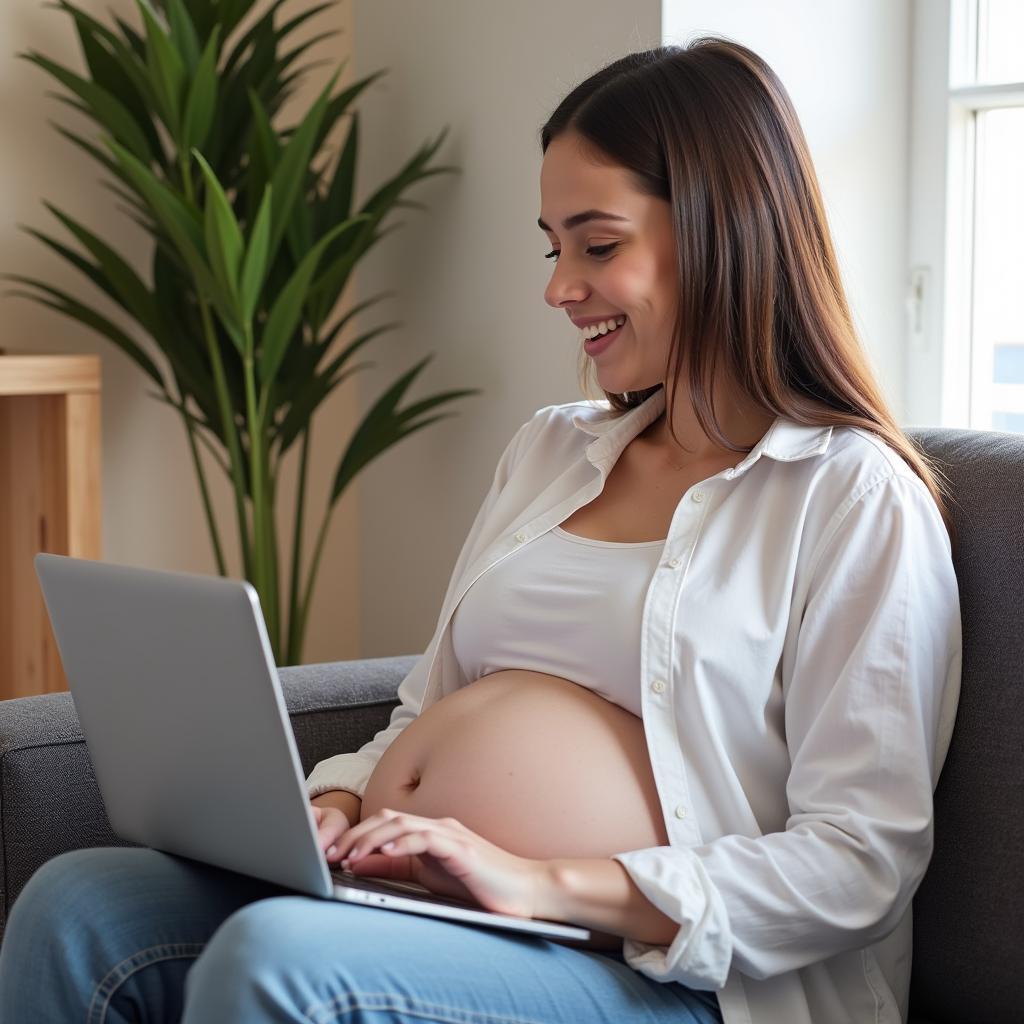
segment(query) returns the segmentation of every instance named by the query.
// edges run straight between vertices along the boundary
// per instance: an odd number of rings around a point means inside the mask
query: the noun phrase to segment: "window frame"
[[[979,409],[973,399],[978,362],[986,364],[972,344],[977,140],[977,113],[998,107],[1024,106],[1024,82],[993,85],[955,84],[975,80],[987,0],[950,0],[946,3],[914,0],[912,42],[911,146],[909,176],[909,240],[908,244],[906,421],[910,425],[989,429],[991,409]]]

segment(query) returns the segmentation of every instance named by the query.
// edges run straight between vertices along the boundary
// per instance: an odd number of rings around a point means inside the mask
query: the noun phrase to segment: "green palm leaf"
[[[189,151],[195,148],[201,149],[206,141],[213,123],[216,108],[217,91],[216,63],[219,46],[219,25],[214,29],[196,69],[195,76],[189,89],[184,114],[181,143],[184,150]]]
[[[64,85],[82,101],[78,108],[98,123],[139,158],[147,162],[152,159],[149,143],[131,115],[118,99],[96,84],[77,75],[53,61],[37,53],[29,52],[21,56],[45,70]]]
[[[239,275],[244,249],[244,240],[231,206],[213,170],[198,151],[194,151],[193,155],[199,164],[206,182],[206,203],[204,221],[206,251],[218,283],[229,298],[232,311],[237,314],[237,321],[242,320],[239,299]]]
[[[269,183],[264,190],[264,196],[258,213],[254,223],[242,270],[240,290],[243,320],[247,323],[252,319],[266,274],[269,245],[272,204],[272,187]]]
[[[260,377],[265,386],[273,380],[284,354],[284,350],[297,325],[318,263],[325,249],[334,238],[355,228],[364,218],[356,217],[337,226],[327,233],[304,258],[273,305],[264,330],[259,360]]]
[[[165,387],[161,372],[144,350],[123,331],[102,315],[60,290],[40,281],[19,275],[9,274],[2,277],[35,287],[52,298],[45,298],[16,290],[6,293],[31,298],[93,328],[113,342],[127,354],[160,386]]]
[[[330,493],[329,507],[333,506],[357,473],[387,448],[432,422],[455,414],[444,414],[413,424],[408,421],[425,407],[430,407],[476,391],[449,392],[420,403],[403,412],[396,412],[396,406],[415,378],[433,357],[428,355],[383,393],[358,426],[338,467]]]
[[[399,406],[429,357],[384,392],[350,438],[338,464],[308,575],[300,586],[303,559],[294,557],[288,584],[279,588],[276,494],[283,456],[301,438],[293,552],[300,551],[311,419],[340,384],[375,364],[355,359],[374,339],[402,323],[371,325],[335,349],[340,333],[387,292],[333,313],[357,263],[372,247],[403,224],[387,219],[394,210],[425,208],[406,195],[417,182],[458,169],[432,164],[447,129],[417,150],[355,210],[360,123],[354,104],[383,69],[334,91],[345,62],[294,123],[281,125],[283,109],[317,65],[311,51],[336,32],[305,31],[334,2],[315,1],[285,16],[286,0],[136,0],[142,31],[113,14],[103,21],[66,0],[54,0],[80,42],[86,70],[80,74],[35,51],[21,54],[60,86],[56,99],[89,119],[91,131],[54,126],[98,172],[119,213],[138,225],[152,242],[149,279],[107,238],[49,202],[45,204],[72,240],[69,244],[35,228],[24,228],[130,320],[128,329],[64,290],[34,278],[9,274],[16,294],[85,325],[128,355],[157,388],[146,393],[180,412],[195,464],[218,570],[227,573],[196,439],[204,446],[231,483],[242,572],[258,591],[277,663],[298,663],[325,532],[334,505],[361,468],[412,433],[452,414],[442,410],[475,390],[446,390]],[[325,142],[345,114],[352,118],[336,161],[324,152]],[[145,332],[167,360],[162,370],[130,331]],[[279,607],[279,592],[288,595],[289,608]]]
[[[165,124],[174,138],[180,137],[182,95],[186,78],[185,61],[161,26],[148,0],[135,0],[144,21],[146,30],[146,56],[151,80],[154,84],[157,102]]]

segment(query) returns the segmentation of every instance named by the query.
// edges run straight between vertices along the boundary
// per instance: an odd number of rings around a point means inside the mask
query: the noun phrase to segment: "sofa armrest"
[[[36,869],[49,859],[65,851],[87,847],[132,845],[113,834],[102,802],[71,694],[63,692],[0,701],[0,939],[13,901]],[[387,725],[397,698],[397,688],[420,656],[410,655],[285,667],[277,670],[305,776],[319,761],[334,754],[356,750]]]

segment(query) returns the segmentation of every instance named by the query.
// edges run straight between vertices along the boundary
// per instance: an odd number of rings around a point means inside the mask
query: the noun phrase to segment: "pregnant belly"
[[[429,817],[452,817],[490,841],[519,856],[538,859],[604,857],[629,850],[669,844],[640,719],[584,687],[558,676],[523,670],[505,670],[481,678],[427,708],[393,741],[377,764],[362,798],[361,816],[364,820],[384,807]]]

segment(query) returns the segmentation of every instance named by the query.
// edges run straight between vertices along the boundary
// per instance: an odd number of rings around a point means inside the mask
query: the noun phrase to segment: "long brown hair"
[[[670,204],[678,260],[679,302],[666,378],[678,386],[683,372],[701,429],[719,445],[737,452],[749,451],[726,439],[713,409],[712,391],[720,360],[742,389],[763,409],[807,425],[846,425],[869,430],[898,453],[929,489],[955,546],[955,530],[945,501],[953,498],[943,471],[900,429],[879,388],[851,318],[810,153],[789,95],[772,69],[752,50],[725,38],[704,35],[685,46],[670,45],[626,55],[590,76],[567,95],[541,129],[542,152],[564,131],[575,132],[596,158],[627,169],[638,192],[665,198]],[[603,394],[620,413],[641,404],[663,384],[637,392]],[[581,351],[580,384],[587,396],[589,361]],[[670,401],[667,427],[674,438]]]

